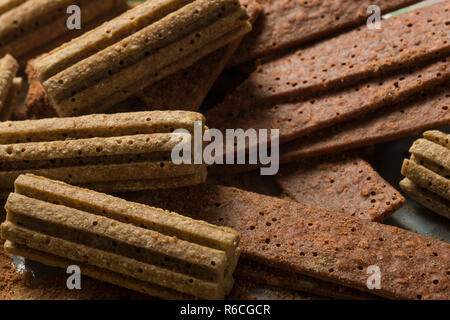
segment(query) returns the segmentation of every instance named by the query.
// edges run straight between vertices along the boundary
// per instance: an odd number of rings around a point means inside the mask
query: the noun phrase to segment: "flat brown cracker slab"
[[[365,10],[371,5],[378,5],[384,14],[420,1],[416,0],[365,0],[361,1],[345,0],[334,1],[326,0],[313,1],[295,0],[291,1],[281,0],[261,0],[265,14],[259,18],[252,32],[246,36],[244,41],[229,64],[234,65],[274,53],[278,50],[321,38],[329,35],[351,26],[355,26],[364,22],[368,15]]]
[[[260,102],[267,102],[282,98],[314,94],[318,92],[355,83],[363,79],[406,67],[415,65],[419,62],[446,55],[450,52],[448,13],[450,9],[450,3],[446,1],[431,6],[405,13],[383,21],[381,30],[373,30],[366,27],[361,27],[300,50],[285,54],[271,61],[261,64],[256,71],[225,100],[223,104],[240,104],[253,105]]]
[[[303,159],[357,148],[397,139],[416,134],[426,130],[442,127],[450,124],[450,87],[446,85],[434,89],[435,94],[425,93],[416,97],[412,97],[405,102],[392,107],[379,110],[360,119],[343,123],[317,132],[312,135],[286,144],[281,147],[280,162],[291,162]]]
[[[285,271],[280,269],[268,267],[248,260],[241,259],[234,275],[236,277],[243,280],[262,285],[280,288],[286,288],[297,291],[304,292],[309,292],[316,295],[335,299],[354,299],[359,300],[376,299],[376,297],[364,292],[319,280],[306,276],[297,273]]]
[[[405,202],[404,197],[375,171],[368,163],[358,156],[350,154],[322,159],[315,161],[304,161],[282,167],[280,174],[275,178],[285,193],[298,202],[324,208],[331,211],[338,211],[357,218],[375,221],[382,221],[399,209]]]
[[[348,217],[343,213],[327,211],[319,208],[243,191],[238,189],[209,185],[203,185],[193,188],[186,188],[168,191],[146,192],[130,194],[125,196],[130,200],[154,205],[196,218],[205,219],[210,223],[232,227],[241,233],[242,257],[256,262],[350,287],[389,298],[412,299],[450,299],[450,289],[448,280],[450,269],[450,244],[390,226]],[[368,278],[367,268],[372,265],[378,266],[382,273],[382,286],[380,290],[368,290],[366,283]]]
[[[227,128],[260,129],[275,128],[280,130],[280,142],[287,142],[332,125],[361,116],[371,111],[382,108],[389,108],[392,104],[400,102],[415,94],[440,84],[450,79],[450,58],[447,57],[422,66],[386,76],[373,79],[345,89],[332,91],[306,99],[299,97],[293,102],[245,105],[239,104],[227,105],[219,105],[206,112],[209,127],[219,129],[224,132]]]

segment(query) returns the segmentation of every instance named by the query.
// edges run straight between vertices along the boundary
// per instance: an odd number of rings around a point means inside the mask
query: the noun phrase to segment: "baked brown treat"
[[[197,111],[200,107],[211,88],[238,47],[242,40],[241,38],[200,60],[190,67],[180,71],[158,82],[151,85],[136,94],[149,110],[184,110]],[[262,10],[262,8],[256,0],[240,0],[241,4],[246,8],[251,23],[253,23]]]
[[[257,129],[276,128],[280,130],[280,139],[281,143],[290,141],[324,128],[358,117],[377,109],[388,108],[394,104],[402,101],[413,95],[434,87],[445,82],[450,79],[450,58],[446,57],[425,65],[369,80],[348,88],[332,91],[305,99],[300,96],[291,102],[283,102],[263,104],[258,103],[250,106],[243,104],[220,104],[206,112],[209,127],[219,129],[224,132],[227,128]]]
[[[71,118],[54,118],[0,123],[0,195],[4,197],[12,190],[14,180],[21,174],[31,173],[91,188],[100,191],[113,192],[139,190],[150,188],[170,188],[200,183],[206,180],[206,165],[186,164],[177,165],[171,161],[171,153],[174,147],[182,142],[186,142],[194,132],[195,123],[204,124],[204,118],[201,114],[184,111],[154,111],[152,112],[127,113],[108,115],[94,115]],[[177,129],[186,129],[189,133],[180,134],[171,132]]]
[[[103,23],[106,19],[119,14],[128,8],[127,0],[81,0],[76,3],[81,8],[82,30],[69,30],[67,26],[68,15],[66,13],[66,8],[73,4],[73,1],[67,0],[3,0],[0,9],[0,56],[9,53],[13,55],[24,65],[27,59],[34,57],[41,53],[48,51],[77,36],[86,31]]]
[[[436,213],[440,214],[442,216],[450,219],[450,201],[440,197],[434,193],[430,191],[425,188],[420,187],[408,178],[404,178],[399,184],[403,191],[407,194],[414,200],[421,204],[425,207]]]
[[[412,155],[410,159],[405,159],[401,170],[402,175],[406,177],[400,184],[403,190],[414,199],[428,208],[445,217],[450,218],[450,154],[449,141],[450,135],[437,131],[429,131],[424,134],[425,139],[419,139],[414,142],[410,150]]]
[[[285,193],[294,200],[304,204],[320,207],[332,211],[342,212],[349,216],[380,222],[388,217],[401,207],[405,202],[404,197],[386,181],[365,161],[359,156],[352,154],[345,154],[340,156],[329,157],[315,161],[303,161],[282,167],[280,173],[275,178]]]
[[[156,208],[128,202],[124,200],[33,175],[21,175],[15,183],[15,192],[11,193],[6,204],[7,220],[1,225],[2,237],[6,241],[5,249],[11,253],[16,253],[33,260],[60,267],[66,267],[77,262],[81,262],[83,271],[90,276],[148,294],[165,298],[182,298],[195,297],[207,299],[221,299],[231,290],[233,281],[232,276],[239,254],[239,234],[233,230],[211,225]]]
[[[257,284],[266,286],[291,289],[297,292],[308,292],[320,296],[334,299],[357,300],[370,300],[377,299],[377,297],[357,290],[338,285],[328,282],[319,280],[293,272],[286,271],[276,268],[270,267],[257,263],[243,259],[241,259],[235,272],[234,276],[238,279]]]
[[[448,14],[450,3],[447,1],[408,12],[383,21],[381,30],[374,30],[364,27],[359,28],[294,52],[290,52],[270,61],[261,64],[254,73],[231,94],[227,98],[224,103],[253,105],[258,103],[282,98],[303,96],[334,88],[356,83],[363,79],[376,76],[395,70],[399,70],[433,58],[444,57],[450,52]]]
[[[356,289],[387,298],[414,299],[450,299],[450,291],[448,281],[450,244],[394,227],[352,217],[340,212],[332,212],[319,208],[230,188],[213,185],[203,185],[192,188],[184,188],[169,192],[162,190],[135,193],[124,195],[129,200],[143,203],[147,203],[183,214],[196,219],[204,219],[213,224],[230,227],[241,233],[241,242],[242,258],[280,269],[309,276]],[[366,284],[368,279],[367,268],[374,265],[381,269],[382,283],[380,290],[369,290]]]
[[[0,58],[0,112],[3,112],[4,109],[10,108],[8,99],[10,99],[11,91],[13,89],[14,85],[13,86],[14,79],[18,70],[18,64],[16,60],[10,55],[8,54]]]
[[[128,11],[122,15],[72,41],[33,61],[32,65],[45,89],[54,108],[60,116],[69,116],[103,111],[126,99],[146,87],[180,70],[190,66],[200,59],[242,36],[252,29],[244,8],[240,4],[238,0],[192,0],[187,3],[173,0],[168,3],[164,1],[148,1]]]
[[[350,150],[417,134],[424,131],[450,125],[450,113],[449,109],[450,99],[450,88],[447,84],[410,98],[406,102],[387,108],[382,109],[356,120],[345,122],[304,137],[281,146],[280,155],[280,162],[292,162],[307,158]]]
[[[296,0],[292,1],[280,0],[261,0],[265,14],[257,22],[252,32],[248,34],[230,64],[234,65],[272,54],[282,49],[302,44],[328,36],[346,28],[364,23],[368,15],[366,11],[369,6],[377,5],[384,14],[417,2],[419,0],[382,0],[360,1],[346,0],[332,1],[328,0],[312,1]]]
[[[1,58],[0,59],[0,121],[4,121],[9,120],[11,116],[16,105],[16,100],[22,86],[22,79],[15,77],[18,71],[19,66],[15,58],[8,54]]]
[[[0,121],[5,121],[10,120],[12,116],[16,107],[17,107],[17,99],[20,93],[20,91],[22,87],[22,82],[23,84],[22,78],[17,77],[13,79],[12,85],[6,98],[3,105],[3,109],[0,110]]]

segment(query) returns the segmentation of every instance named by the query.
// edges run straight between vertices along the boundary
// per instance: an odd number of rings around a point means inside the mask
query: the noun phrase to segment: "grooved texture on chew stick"
[[[257,70],[226,99],[224,103],[236,103],[247,104],[279,98],[310,94],[334,87],[339,87],[369,77],[402,67],[413,65],[418,62],[445,55],[450,52],[450,44],[448,40],[448,34],[450,30],[448,19],[450,3],[446,1],[431,6],[405,13],[383,21],[381,31],[362,27],[295,52],[287,54],[258,66]]]
[[[206,57],[200,60],[187,69],[178,72],[160,81],[149,86],[138,93],[140,100],[144,103],[147,108],[163,110],[188,110],[197,111],[200,107],[209,91],[242,40],[240,39],[235,41],[231,44],[212,53]],[[249,20],[253,23],[263,8],[254,0],[240,0],[241,4],[245,7],[249,16]]]
[[[356,86],[319,95],[304,99],[300,97],[297,101],[281,103],[257,104],[250,106],[243,104],[231,104],[219,105],[205,113],[208,120],[208,126],[224,130],[228,128],[252,128],[256,129],[271,128],[280,129],[280,142],[286,142],[335,124],[357,117],[379,108],[387,108],[394,103],[404,100],[410,96],[428,88],[433,87],[450,79],[450,58],[447,57],[422,66],[390,75],[369,80]]]
[[[142,89],[182,69],[189,67],[198,60],[248,32],[251,28],[246,12],[240,5],[238,0],[197,0],[193,1],[169,0],[145,2],[117,18],[34,61],[33,66],[59,116],[66,116],[105,110],[122,101]]]
[[[342,212],[349,216],[372,221],[382,221],[392,214],[404,204],[405,198],[387,182],[365,161],[357,155],[350,154],[340,156],[324,158],[314,162],[304,161],[282,167],[279,175],[275,178],[285,193],[298,202],[324,208],[328,210]]]
[[[281,147],[280,161],[287,162],[353,149],[417,134],[423,131],[448,125],[450,124],[450,93],[448,85],[442,87],[438,87],[433,90],[434,94],[427,93],[409,98],[406,102],[368,114],[360,119],[343,123],[320,131],[314,134],[286,144]]]
[[[199,130],[204,131],[204,117],[198,113],[178,111],[128,113],[108,115],[96,115],[74,118],[56,118],[40,120],[31,120],[0,123],[0,191],[7,192],[11,189],[15,179],[22,173],[31,173],[88,187],[101,191],[121,192],[151,188],[169,188],[201,183],[206,179],[206,165],[175,165],[171,160],[171,153],[174,147],[182,143],[191,143],[195,125],[199,124]],[[189,133],[177,134],[172,131],[185,128]]]
[[[406,177],[400,184],[403,190],[414,199],[425,206],[447,218],[450,218],[450,154],[449,141],[450,135],[439,131],[429,131],[424,134],[424,139],[417,139],[409,150],[412,154],[410,159],[405,159],[401,171],[402,175]]]
[[[293,272],[285,271],[280,269],[268,267],[252,261],[241,259],[235,272],[235,278],[244,280],[259,284],[290,289],[303,292],[307,292],[321,296],[336,299],[362,300],[375,299],[376,297],[364,292],[312,278]]]
[[[378,265],[384,275],[382,279],[383,284],[381,290],[371,290],[370,293],[389,298],[414,299],[450,299],[450,289],[448,280],[450,244],[390,226],[349,217],[343,213],[327,211],[319,208],[230,188],[210,185],[191,188],[184,188],[171,193],[164,191],[134,193],[126,196],[130,200],[145,203],[152,203],[194,218],[206,219],[208,222],[233,228],[241,233],[241,243],[242,257],[253,261],[365,291],[369,291],[366,286],[367,276],[367,268],[372,265]]]
[[[261,0],[265,14],[258,19],[252,32],[248,34],[230,64],[234,65],[271,54],[278,50],[311,41],[334,33],[347,27],[354,26],[364,23],[368,15],[366,11],[371,4],[379,7],[384,14],[420,1],[416,0],[378,0],[364,1],[343,0],[335,1],[323,0],[315,1],[293,0],[289,1],[283,0]]]
[[[443,198],[426,189],[427,188],[422,188],[409,179],[405,177],[399,184],[403,191],[409,195],[413,199],[427,208],[434,212],[439,214],[444,217],[450,219],[450,201]]]
[[[13,86],[13,82],[16,74],[18,70],[18,62],[10,55],[8,54],[0,59],[0,111],[1,113],[6,106],[8,97]]]
[[[10,119],[16,105],[17,99],[20,93],[20,91],[22,87],[22,82],[23,84],[22,78],[14,78],[13,81],[11,89],[10,87],[9,93],[7,97],[3,106],[3,109],[0,110],[0,121],[6,121]]]
[[[7,220],[2,226],[2,238],[35,251],[39,251],[73,261],[77,261],[130,278],[153,285],[160,286],[196,297],[217,299],[222,298],[231,288],[233,280],[231,276],[237,261],[238,253],[239,234],[230,229],[213,226],[201,221],[196,221],[167,211],[132,203],[109,196],[39,177],[27,175],[18,178],[15,192],[10,195],[6,204]]]
[[[0,6],[0,54],[11,53],[18,58],[21,63],[27,59],[43,51],[51,45],[50,49],[61,44],[72,37],[80,34],[80,30],[68,30],[67,23],[68,16],[66,12],[67,8],[74,3],[68,0],[28,0],[26,1],[20,1],[15,4],[4,7],[4,11]],[[82,28],[85,32],[89,26],[93,24],[97,26],[103,22],[102,17],[106,16],[112,12],[118,13],[124,11],[127,7],[127,1],[123,0],[81,0],[77,4],[81,9]],[[41,36],[45,33],[45,37]]]

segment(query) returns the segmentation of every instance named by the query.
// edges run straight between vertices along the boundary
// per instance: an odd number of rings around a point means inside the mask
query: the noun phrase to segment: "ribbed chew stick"
[[[231,289],[232,275],[238,255],[239,234],[230,229],[213,226],[201,221],[196,221],[167,211],[129,202],[109,196],[39,177],[29,175],[18,178],[15,192],[10,195],[6,204],[7,220],[2,226],[2,234],[3,238],[28,248],[86,264],[159,286],[165,287],[194,297],[215,299],[222,298]]]
[[[410,159],[405,159],[401,171],[402,175],[406,177],[400,184],[403,190],[414,199],[428,208],[448,218],[450,217],[450,152],[449,141],[450,135],[439,131],[429,131],[424,134],[424,139],[419,139],[415,141],[409,151],[413,154]]]
[[[450,51],[448,15],[450,4],[447,0],[431,6],[405,13],[383,21],[381,31],[362,27],[295,52],[289,53],[271,61],[261,64],[237,90],[228,97],[231,103],[244,104],[253,103],[281,98],[312,94],[335,87],[339,87],[394,70],[414,65],[418,62],[428,60],[440,56],[446,56]]]
[[[122,222],[132,222],[133,224],[150,228],[163,234],[175,236],[182,240],[191,241],[220,250],[225,251],[229,259],[236,259],[236,255],[239,238],[237,234],[226,228],[218,227],[199,221],[193,221],[192,219],[179,215],[175,213],[155,208],[150,208],[141,204],[133,203],[104,194],[72,186],[65,183],[59,182],[36,176],[28,175],[22,175],[14,183],[16,192],[22,195],[47,202],[56,200],[59,204],[98,215],[105,215],[103,211],[107,209],[109,217]]]
[[[358,290],[338,285],[328,282],[319,280],[293,272],[291,272],[267,266],[243,259],[241,259],[235,272],[235,277],[238,279],[269,286],[290,289],[297,291],[305,292],[318,295],[318,296],[336,299],[361,300],[370,300],[377,299],[377,297]]]
[[[13,112],[15,105],[16,107],[17,97],[19,96],[23,81],[22,82],[22,78],[14,78],[13,81],[12,86],[9,91],[9,93],[6,99],[4,104],[3,109],[0,110],[0,121],[6,121],[10,119],[11,115]]]
[[[188,67],[205,56],[248,32],[251,28],[246,12],[240,5],[238,0],[198,0],[192,1],[167,0],[163,1],[147,1],[110,22],[36,60],[33,64],[35,70],[58,114],[65,116],[104,110],[121,101],[147,86],[181,69]]]
[[[367,9],[372,5],[378,6],[384,14],[420,1],[418,0],[362,0],[358,1],[348,0],[318,0],[314,1],[294,0],[287,1],[281,0],[262,0],[265,14],[257,21],[251,33],[249,33],[231,61],[231,65],[234,65],[272,54],[276,51],[328,36],[348,27],[364,23],[367,19]]]
[[[17,62],[11,55],[7,54],[2,58],[0,60],[0,113],[5,107],[6,101],[10,92],[10,91],[13,86],[13,81],[19,67]]]
[[[16,7],[26,1],[28,0],[0,0],[0,14],[2,14],[7,11],[15,7]]]
[[[171,193],[162,190],[151,192],[134,193],[126,196],[129,200],[156,205],[196,219],[201,218],[208,222],[233,228],[241,233],[241,249],[243,258],[288,271],[298,273],[364,291],[387,298],[414,299],[450,299],[450,292],[448,282],[450,244],[391,226],[349,217],[343,213],[327,211],[319,208],[235,189],[211,185],[206,185],[193,188],[183,188]],[[377,265],[381,272],[381,290],[371,290],[367,289],[368,266]],[[199,209],[198,202],[203,204]]]
[[[202,183],[206,178],[206,165],[184,164],[177,165],[172,162],[171,154],[174,147],[182,143],[193,142],[194,127],[197,123],[203,133],[205,119],[201,114],[189,112],[170,111],[164,112],[155,111],[151,112],[130,113],[107,115],[96,115],[74,118],[61,118],[0,123],[0,192],[6,192],[12,188],[14,180],[22,173],[31,173],[88,187],[101,191],[120,192],[153,188],[167,188]],[[178,129],[186,129],[189,133],[180,134],[171,132]]]
[[[44,48],[49,44],[59,45],[63,43],[64,36],[73,37],[79,30],[68,30],[67,23],[69,16],[66,12],[68,7],[74,4],[71,0],[28,0],[17,2],[13,6],[11,2],[3,12],[0,6],[0,54],[11,53],[19,59],[21,63],[27,58],[37,55]],[[88,26],[94,23],[96,27],[103,22],[102,18],[112,12],[121,13],[127,8],[127,0],[82,0],[77,3],[81,10],[81,26],[85,31],[89,29]],[[41,36],[45,33],[45,37]]]

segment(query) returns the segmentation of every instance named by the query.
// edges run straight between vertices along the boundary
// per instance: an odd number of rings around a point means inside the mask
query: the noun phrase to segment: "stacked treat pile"
[[[414,4],[419,0],[324,1],[242,0],[151,0],[129,7],[126,1],[80,1],[83,30],[66,30],[68,0],[7,0],[0,3],[0,121],[0,199],[6,200],[6,217],[1,213],[3,247],[0,251],[0,268],[9,271],[0,277],[0,299],[132,298],[247,299],[254,295],[288,299],[336,298],[341,299],[450,299],[450,244],[382,223],[405,204],[405,198],[365,161],[358,149],[450,125],[450,0],[406,12],[382,21],[380,31],[366,26],[368,6],[377,5],[384,14]],[[280,171],[275,177],[252,179],[260,165],[232,165],[174,164],[170,158],[174,145],[194,135],[196,122],[201,122],[200,132],[210,129],[280,129]],[[447,133],[430,131],[411,148],[412,158],[404,161],[402,189],[426,207],[448,217],[449,154]],[[14,273],[8,253],[26,258],[32,269],[34,261],[61,268],[78,263],[89,277],[81,293],[65,290],[64,272],[52,270],[55,275],[43,285],[25,275]],[[382,288],[374,290],[367,288],[368,267],[376,265],[383,271]],[[24,107],[18,97],[23,80],[16,75],[25,70],[29,83]],[[267,192],[261,182],[278,190]],[[185,134],[173,132],[184,128]]]

